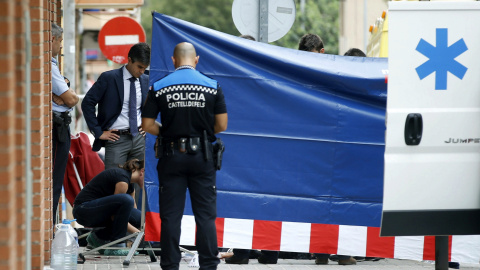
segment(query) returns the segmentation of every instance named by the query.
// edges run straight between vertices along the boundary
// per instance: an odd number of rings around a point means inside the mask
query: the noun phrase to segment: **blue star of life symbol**
[[[456,57],[468,50],[463,38],[459,40],[450,46],[448,46],[448,29],[444,28],[436,28],[436,46],[432,45],[423,39],[420,40],[416,48],[416,50],[428,58],[430,59],[415,69],[421,81],[435,71],[435,90],[447,90],[447,72],[449,72],[462,80],[467,70],[467,68],[455,60]]]

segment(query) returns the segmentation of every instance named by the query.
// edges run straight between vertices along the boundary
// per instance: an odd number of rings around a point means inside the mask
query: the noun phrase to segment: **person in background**
[[[317,53],[325,53],[324,45],[322,40],[319,35],[308,33],[301,37],[298,49],[300,50],[312,52]],[[356,260],[352,256],[344,255],[337,255],[338,259],[338,265],[352,265],[356,264]],[[330,254],[322,253],[315,253],[315,263],[318,265],[324,265],[328,264],[329,260]]]
[[[301,37],[299,44],[298,50],[313,52],[318,53],[323,53],[325,52],[324,45],[322,40],[319,35],[308,33]]]
[[[351,56],[362,57],[366,57],[366,54],[361,50],[357,48],[352,48],[350,49],[346,52],[345,52],[344,56]]]
[[[52,216],[53,226],[57,223],[56,219],[59,200],[63,184],[70,147],[70,130],[69,125],[71,121],[70,111],[72,111],[74,106],[78,103],[79,99],[74,90],[69,87],[64,76],[61,75],[56,57],[60,54],[62,48],[63,34],[63,28],[52,22],[52,58],[51,62],[52,72],[52,123],[52,160],[53,164],[52,179]]]
[[[279,251],[273,251],[263,250],[259,251],[247,249],[233,249],[233,256],[226,258],[225,261],[228,264],[248,264],[250,257],[251,257],[258,253],[258,262],[264,264],[276,264],[278,260],[279,255]],[[255,38],[250,35],[242,35],[238,37],[254,41],[256,41]]]

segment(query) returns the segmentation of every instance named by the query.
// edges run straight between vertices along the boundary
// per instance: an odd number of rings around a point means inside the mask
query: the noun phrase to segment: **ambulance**
[[[371,41],[366,53],[370,56],[388,57],[389,70],[387,99],[384,174],[384,190],[381,236],[452,235],[465,235],[480,234],[480,26],[480,1],[390,1],[388,13],[372,28]]]

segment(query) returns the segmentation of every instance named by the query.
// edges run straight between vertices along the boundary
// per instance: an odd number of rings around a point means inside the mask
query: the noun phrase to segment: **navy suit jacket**
[[[101,147],[105,145],[105,141],[99,139],[103,132],[107,130],[111,127],[121,113],[122,107],[124,99],[123,67],[118,69],[113,70],[102,73],[98,79],[85,96],[81,105],[85,120],[92,134],[94,135],[95,139],[92,149],[94,151],[98,151]],[[139,78],[142,95],[141,109],[142,109],[148,92],[149,84],[149,76],[144,74]],[[95,107],[98,103],[98,115],[95,114]]]

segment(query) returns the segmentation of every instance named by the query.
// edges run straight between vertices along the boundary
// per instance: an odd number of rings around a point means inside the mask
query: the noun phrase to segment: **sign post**
[[[100,49],[107,59],[119,64],[126,64],[128,61],[128,52],[133,45],[137,43],[146,41],[146,36],[143,27],[135,20],[129,17],[117,17],[108,21],[101,29],[98,37],[98,41]]]
[[[283,37],[290,29],[295,21],[296,11],[295,2],[291,0],[234,0],[232,7],[232,17],[235,25],[239,32],[244,35],[250,35],[254,37],[259,41],[264,43],[273,42]]]
[[[264,43],[268,43],[268,0],[260,0],[259,5],[259,27],[258,36],[257,40]]]

